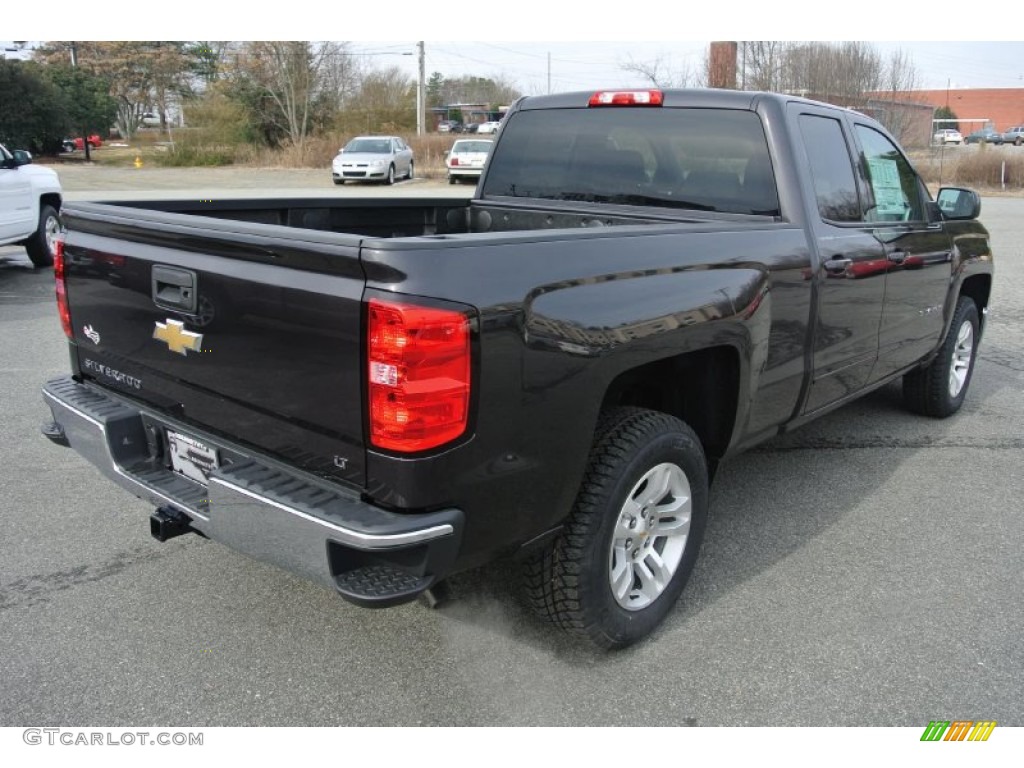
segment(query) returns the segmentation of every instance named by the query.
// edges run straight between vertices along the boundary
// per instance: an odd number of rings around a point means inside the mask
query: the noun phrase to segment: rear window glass
[[[657,206],[748,214],[777,215],[780,208],[764,130],[757,115],[749,111],[716,109],[611,108],[522,111],[511,115],[493,152],[482,195]]]

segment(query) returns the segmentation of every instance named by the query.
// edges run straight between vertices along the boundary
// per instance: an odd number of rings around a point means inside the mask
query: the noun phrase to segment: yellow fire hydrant
[[[141,156],[136,156],[135,160],[134,161],[134,167],[138,169],[142,167],[143,163]]]

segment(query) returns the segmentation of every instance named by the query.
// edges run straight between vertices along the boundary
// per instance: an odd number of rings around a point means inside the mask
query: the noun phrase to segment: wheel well
[[[960,294],[971,298],[974,302],[978,309],[980,321],[984,323],[984,310],[987,306],[989,299],[991,287],[991,275],[973,275],[964,280],[960,290]]]
[[[729,444],[735,421],[739,384],[739,359],[736,350],[730,347],[714,347],[656,361],[620,374],[610,385],[602,404],[602,410],[610,407],[630,405],[669,413],[687,423],[698,434],[709,463],[709,472],[713,472],[718,460],[723,456]]]
[[[40,201],[40,208],[44,205],[49,205],[59,212],[61,207],[62,200],[60,195],[55,193],[48,193],[41,196]]]

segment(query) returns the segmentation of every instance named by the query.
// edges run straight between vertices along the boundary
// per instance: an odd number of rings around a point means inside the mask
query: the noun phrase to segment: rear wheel
[[[33,265],[38,268],[45,267],[52,265],[56,250],[56,244],[63,230],[63,225],[57,212],[52,206],[44,204],[40,209],[40,218],[37,230],[25,243],[26,250]]]
[[[412,180],[414,177],[414,162],[410,161],[407,177],[408,180]]]
[[[966,396],[974,368],[979,337],[980,323],[977,307],[969,297],[960,296],[950,327],[937,355],[929,365],[906,374],[903,379],[903,390],[904,402],[909,409],[920,414],[935,417],[948,417],[959,410]]]
[[[635,408],[615,408],[602,415],[581,488],[564,530],[550,548],[535,555],[524,567],[524,584],[528,600],[537,612],[571,633],[583,636],[596,646],[607,649],[625,647],[647,636],[672,610],[696,561],[707,517],[707,467],[701,443],[688,425],[667,414]]]
[[[448,184],[453,185],[457,183],[457,178],[449,174],[448,179]]]

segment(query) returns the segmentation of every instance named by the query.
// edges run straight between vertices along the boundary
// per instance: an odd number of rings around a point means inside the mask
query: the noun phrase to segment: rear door
[[[362,486],[364,482],[361,355],[361,300],[364,284],[357,237],[156,212],[81,205],[68,211],[67,284],[80,375],[180,421],[280,458],[316,474]],[[118,214],[94,217],[88,208],[105,208]]]

